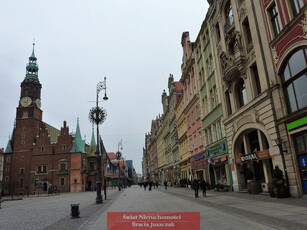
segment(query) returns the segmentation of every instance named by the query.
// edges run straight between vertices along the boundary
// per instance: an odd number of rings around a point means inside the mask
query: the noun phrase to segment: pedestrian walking
[[[194,192],[195,194],[195,198],[198,198],[198,193],[199,185],[198,180],[194,180],[192,185],[193,185]]]
[[[146,191],[146,188],[148,184],[147,180],[146,183],[145,181],[143,187],[144,185],[144,191]]]
[[[156,181],[156,187],[158,188],[159,183],[160,182]]]
[[[149,183],[149,191],[151,191],[153,183],[151,180]]]
[[[208,185],[206,181],[204,180],[202,180],[201,183],[201,188],[203,192],[203,197],[206,197],[206,190]]]
[[[165,180],[164,182],[165,190],[167,190],[167,181]]]

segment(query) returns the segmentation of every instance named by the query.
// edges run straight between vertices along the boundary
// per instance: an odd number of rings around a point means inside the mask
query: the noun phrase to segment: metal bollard
[[[79,214],[80,214],[79,209],[79,203],[75,203],[77,204],[71,204],[71,214],[72,218],[79,218],[80,217]]]

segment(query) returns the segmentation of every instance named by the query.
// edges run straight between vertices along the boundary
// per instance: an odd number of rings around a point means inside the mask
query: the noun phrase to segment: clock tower
[[[38,70],[37,59],[34,52],[34,42],[33,44],[33,49],[32,54],[29,58],[29,62],[26,68],[26,74],[25,78],[21,84],[21,92],[19,104],[17,110],[17,114],[16,119],[30,118],[34,118],[38,120],[42,121],[41,100],[41,89],[42,87],[39,81],[38,76]]]

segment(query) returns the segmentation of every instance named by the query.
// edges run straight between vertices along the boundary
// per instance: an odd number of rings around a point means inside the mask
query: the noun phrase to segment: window
[[[199,112],[199,108],[200,107],[196,106],[196,119],[199,119],[200,115]]]
[[[20,168],[20,174],[24,174],[25,173],[25,169],[24,168]]]
[[[78,183],[76,178],[75,180],[74,178],[74,182],[75,184]]]
[[[253,84],[255,87],[255,94],[256,96],[260,94],[261,92],[261,88],[259,76],[257,66],[255,63],[250,69],[251,69],[251,73],[253,81],[254,84]]]
[[[230,26],[234,23],[233,16],[232,6],[231,5],[229,0],[228,2],[225,9],[225,14],[226,20],[229,24]]]
[[[45,147],[41,147],[41,152],[44,152],[45,151]]]
[[[218,91],[216,86],[213,87],[213,88],[215,96],[215,103],[217,106],[219,102],[218,97]]]
[[[210,58],[209,56],[210,60],[211,68],[212,72],[214,72],[214,65],[213,58],[210,54]]]
[[[5,182],[9,182],[9,176],[6,176],[5,178]]]
[[[289,59],[285,66],[285,68],[282,74],[283,82],[283,86],[285,90],[287,97],[288,104],[290,112],[294,112],[303,108],[307,106],[307,68],[306,49],[301,49],[292,55]]]
[[[210,144],[209,139],[209,133],[207,128],[205,131],[206,140],[206,144],[209,145]]]
[[[9,155],[6,159],[7,162],[10,162],[10,158]]]
[[[65,185],[65,179],[64,178],[60,178],[60,185],[63,185],[61,186]]]
[[[248,19],[247,19],[243,22],[243,26],[245,34],[246,46],[248,47],[246,47],[248,51],[249,44],[252,43],[252,37],[251,33]]]
[[[206,102],[204,103],[205,107],[205,113],[206,115],[209,111],[208,110],[208,100],[206,95],[204,101]]]
[[[208,128],[209,132],[209,136],[210,144],[213,143],[213,139],[211,127]]]
[[[269,15],[271,24],[273,30],[274,36],[276,36],[280,33],[281,29],[281,24],[279,19],[278,12],[275,2],[274,2],[270,8],[268,10]]]
[[[94,162],[90,162],[90,169],[94,169]]]
[[[9,171],[10,169],[10,167],[8,166],[6,166],[6,171]]]
[[[194,134],[194,142],[193,147],[196,148],[198,147],[197,139],[196,132]]]
[[[202,132],[200,131],[198,131],[199,135],[199,145],[202,146],[203,144],[202,136]]]
[[[219,25],[218,22],[215,26],[216,30],[216,34],[218,41],[221,39],[220,28],[219,29]]]
[[[45,165],[38,165],[37,168],[37,173],[47,173],[47,166]]]
[[[64,144],[63,143],[62,150],[66,150],[66,145]]]
[[[220,119],[217,123],[218,129],[219,134],[220,138],[223,138],[223,134],[222,123]]]
[[[293,16],[294,16],[300,12],[300,10],[304,5],[303,0],[290,0],[290,2],[292,10]]]
[[[65,163],[61,163],[60,168],[60,170],[66,170],[66,164]]]
[[[191,115],[192,125],[195,121],[194,114],[194,110],[193,112],[192,110]]]
[[[214,131],[215,141],[219,140],[218,132],[217,128],[217,124],[215,123],[213,126]]]
[[[240,108],[246,104],[247,104],[247,98],[245,84],[243,79],[240,79],[240,80],[237,87],[238,91],[239,109]]]

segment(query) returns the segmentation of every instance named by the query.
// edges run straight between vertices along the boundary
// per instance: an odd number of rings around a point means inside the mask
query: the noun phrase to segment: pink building
[[[187,119],[188,131],[188,137],[189,147],[191,155],[191,167],[192,171],[190,175],[195,179],[204,179],[204,175],[208,176],[208,170],[206,158],[204,151],[202,136],[202,130],[201,117],[199,97],[199,93],[196,76],[196,71],[195,60],[193,52],[193,44],[190,40],[189,36],[189,32],[184,32],[182,35],[181,45],[182,44],[183,51],[182,66],[181,64],[182,75],[180,81],[183,85],[185,109],[184,113],[185,113]]]

